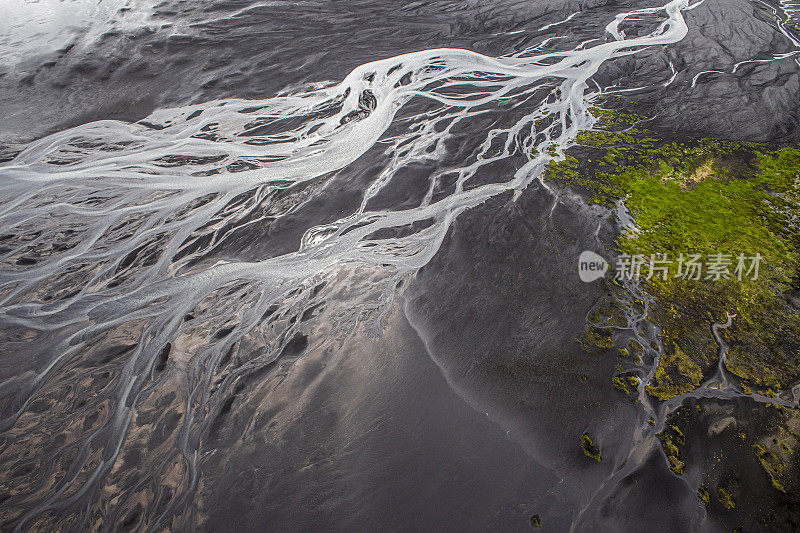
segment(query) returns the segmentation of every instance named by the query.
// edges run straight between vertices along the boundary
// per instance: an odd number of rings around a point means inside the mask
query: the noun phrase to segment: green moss
[[[624,178],[623,190],[627,196],[625,203],[640,229],[639,233],[622,236],[619,247],[626,252],[648,254],[667,253],[674,257],[681,253],[697,253],[704,254],[719,253],[732,255],[761,253],[770,264],[780,264],[794,258],[786,240],[774,232],[767,217],[770,204],[763,179],[704,179],[690,190],[686,189],[681,177],[674,178],[659,175],[646,179]],[[677,273],[677,264],[673,264],[670,271],[673,276]]]
[[[637,180],[644,175],[657,175],[661,177],[669,177],[681,172],[701,167],[706,164],[709,154],[728,154],[740,146],[719,141],[708,140],[694,145],[661,142],[645,130],[641,129],[636,124],[646,117],[626,112],[594,107],[590,111],[599,120],[595,130],[580,132],[576,138],[577,147],[573,150],[584,156],[581,160],[571,155],[559,162],[551,162],[545,175],[545,179],[559,180],[587,192],[591,202],[609,205],[625,194],[624,185]]]
[[[800,216],[800,150],[789,148],[770,150],[761,145],[704,139],[688,143],[662,142],[636,124],[644,117],[622,111],[595,107],[590,110],[598,121],[596,131],[581,132],[565,160],[551,163],[545,179],[561,180],[586,193],[590,201],[607,205],[623,199],[639,231],[619,236],[618,251],[628,254],[667,254],[674,260],[681,254],[700,254],[704,259],[716,252],[732,256],[731,273],[735,270],[738,254],[763,256],[758,280],[745,279],[699,280],[676,278],[678,263],[674,261],[665,280],[655,276],[646,282],[646,290],[657,299],[650,319],[662,326],[665,354],[648,391],[661,401],[691,391],[699,382],[698,378],[716,363],[716,345],[708,327],[713,321],[725,321],[724,310],[737,315],[735,326],[722,333],[730,346],[726,366],[746,387],[757,386],[767,393],[784,387],[800,378],[800,368],[795,359],[800,340],[800,313],[781,296],[799,276]],[[628,353],[638,356],[629,344]]]
[[[590,324],[583,330],[581,338],[577,341],[589,352],[595,352],[608,350],[613,348],[613,341],[611,337],[611,331],[607,329],[598,328]]]
[[[660,439],[664,452],[667,457],[670,467],[676,475],[683,475],[685,464],[680,458],[680,452],[679,447],[674,443],[677,442],[682,445],[685,444],[685,439],[679,429],[674,425],[655,435]]]
[[[618,376],[614,376],[612,379],[613,384],[615,388],[626,394],[630,393],[624,380]]]
[[[589,323],[599,327],[608,326],[622,327],[627,326],[627,321],[618,306],[613,301],[609,301],[599,305],[590,312],[588,319]]]
[[[530,519],[531,526],[535,528],[540,528],[541,524],[539,515],[532,515]]]
[[[794,489],[797,473],[797,461],[796,450],[800,444],[800,435],[791,428],[796,427],[800,415],[800,411],[780,406],[775,406],[776,412],[780,414],[781,424],[772,433],[772,438],[768,440],[762,438],[761,443],[756,443],[752,447],[763,469],[769,477],[772,487],[779,492],[788,492],[783,483],[791,483],[790,491]]]
[[[708,504],[710,501],[710,494],[708,490],[704,487],[701,486],[698,490],[698,496],[700,499],[704,504]]]
[[[760,444],[756,443],[753,446],[759,461],[769,477],[772,485],[776,490],[783,491],[783,487],[778,479],[787,467],[784,463],[779,454],[767,449]],[[785,448],[779,446],[779,450],[789,456],[793,451],[783,441]],[[777,439],[773,439],[773,444],[779,445]],[[781,434],[786,430],[781,427]]]
[[[612,383],[615,388],[627,395],[629,395],[634,402],[638,402],[636,396],[637,388],[640,382],[636,376],[614,376],[612,379]],[[623,371],[619,364],[617,370]]]
[[[584,433],[581,437],[581,447],[583,452],[586,456],[599,462],[601,461],[601,454],[599,448],[595,446],[593,441],[588,433]]]
[[[788,294],[800,288],[800,149],[699,139],[688,143],[663,142],[637,124],[644,117],[618,110],[593,108],[591,112],[597,119],[597,131],[582,132],[563,161],[550,163],[544,178],[564,182],[595,203],[610,206],[622,201],[635,222],[636,230],[617,237],[617,251],[624,254],[667,254],[674,261],[681,254],[698,254],[704,259],[719,253],[731,256],[730,278],[689,280],[678,276],[678,261],[669,265],[666,276],[645,280],[642,286],[654,302],[648,307],[648,320],[660,326],[662,354],[646,391],[661,402],[693,391],[718,364],[718,348],[710,325],[727,321],[726,312],[736,315],[731,327],[718,331],[729,347],[725,364],[729,372],[737,378],[745,395],[755,391],[771,398],[800,379],[800,312]],[[769,448],[753,447],[775,490],[782,490],[786,466],[794,448],[780,440]],[[686,436],[674,425],[657,434],[672,470],[679,476],[685,471],[680,452]],[[762,255],[758,279],[752,279],[745,271],[739,280],[734,272],[738,256]],[[581,342],[593,350],[611,348],[611,335],[588,329]],[[619,351],[622,357],[641,361],[645,349],[635,340]],[[612,378],[615,388],[628,394],[639,384],[618,375]],[[730,510],[736,505],[729,493],[721,487],[718,491],[720,502]],[[628,298],[625,303],[638,309],[644,306]],[[599,325],[609,325],[606,310]]]
[[[735,502],[732,497],[730,493],[725,489],[720,487],[718,490],[718,499],[721,504],[726,508],[731,509],[735,508]]]
[[[683,475],[685,463],[675,456],[670,455],[668,458],[671,470],[678,475]]]
[[[677,345],[673,345],[671,350],[661,356],[651,383],[645,387],[648,393],[662,401],[691,392],[700,383],[703,374],[701,368],[685,353]]]
[[[798,271],[798,231],[796,220],[800,213],[798,179],[800,172],[800,151],[791,149],[763,152],[747,147],[756,162],[751,175],[741,170],[735,178],[720,172],[710,173],[689,189],[685,188],[691,174],[658,170],[655,176],[641,177],[624,176],[620,184],[626,196],[625,202],[640,231],[619,237],[620,251],[632,254],[668,253],[673,258],[682,253],[707,257],[714,253],[729,254],[736,264],[736,256],[760,253],[763,257],[758,279],[701,280],[697,281],[677,278],[677,261],[672,266],[667,279],[653,278],[646,284],[660,304],[657,312],[666,337],[675,342],[701,344],[690,356],[704,369],[715,350],[707,328],[711,321],[724,321],[718,315],[724,310],[737,315],[736,327],[724,332],[730,346],[727,368],[745,382],[763,387],[776,388],[796,380],[798,373],[793,351],[800,342],[800,314],[781,297]]]
[[[640,361],[644,351],[643,347],[637,340],[633,339],[629,341],[627,348],[630,354],[633,359],[638,362]]]

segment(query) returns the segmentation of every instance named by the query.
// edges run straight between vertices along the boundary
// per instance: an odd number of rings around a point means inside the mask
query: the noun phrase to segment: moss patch
[[[718,490],[718,499],[721,504],[727,509],[733,509],[736,505],[734,500],[730,493],[724,488],[720,487]]]
[[[584,433],[581,437],[581,447],[583,452],[586,456],[599,462],[601,461],[601,454],[599,449],[594,443],[591,437],[588,433]]]
[[[684,472],[685,462],[681,460],[680,450],[679,446],[685,445],[685,437],[679,428],[675,425],[671,425],[663,431],[655,435],[660,439],[664,452],[668,459],[671,470],[677,475],[683,475]]]
[[[800,230],[800,150],[791,148],[773,149],[756,144],[706,140],[683,143],[664,142],[636,124],[644,117],[610,109],[592,108],[592,112],[598,119],[598,130],[581,133],[564,161],[550,163],[544,179],[560,181],[586,193],[589,201],[609,205],[622,200],[635,221],[637,232],[621,234],[617,242],[618,253],[634,255],[666,254],[673,260],[666,270],[644,282],[646,290],[657,299],[649,318],[662,327],[662,341],[665,351],[648,392],[661,401],[691,391],[716,364],[718,348],[710,330],[711,323],[726,321],[725,310],[737,316],[732,327],[721,332],[730,346],[726,366],[749,389],[769,395],[800,378],[800,316],[797,305],[786,295],[800,290],[799,262]],[[723,254],[731,261],[720,279],[684,279],[678,276],[678,256],[698,253],[704,261],[714,254]],[[751,256],[761,254],[758,279],[753,279]]]
[[[650,384],[646,386],[647,392],[662,401],[680,395],[688,393],[700,384],[703,375],[700,367],[677,345],[673,345],[672,349],[663,355],[660,360]]]
[[[761,465],[769,477],[772,485],[777,491],[785,492],[784,485],[790,478],[788,474],[796,460],[795,451],[800,445],[800,435],[791,428],[800,426],[800,421],[795,410],[784,408],[780,410],[785,418],[785,426],[779,427],[777,433],[770,438],[763,438],[752,446]]]
[[[613,342],[610,330],[596,327],[589,323],[583,331],[581,337],[577,340],[587,352],[594,353],[609,350],[613,347]]]
[[[728,313],[735,316],[730,327],[717,330],[728,346],[725,364],[745,394],[758,393],[771,398],[800,380],[800,149],[713,140],[668,143],[640,126],[641,116],[617,110],[593,108],[598,130],[581,133],[563,161],[550,163],[543,179],[565,184],[586,196],[589,202],[612,207],[623,205],[636,226],[618,237],[615,251],[626,256],[664,254],[671,260],[664,271],[641,281],[649,304],[647,319],[660,327],[661,355],[646,392],[661,402],[691,392],[717,368],[719,349],[711,325],[726,323]],[[742,432],[740,436],[769,477],[772,487],[786,497],[797,492],[796,469],[800,427],[800,418],[787,415],[783,427],[754,442]],[[657,435],[674,474],[683,475],[685,436],[674,424]],[[735,509],[736,503],[727,484],[714,489],[699,487],[698,498],[707,505],[713,494],[725,509]],[[700,255],[703,270],[698,279],[687,279],[679,273],[680,255]],[[594,351],[611,348],[611,338],[589,328],[582,341]],[[632,340],[618,351],[621,361],[643,361],[645,349],[641,344]],[[615,388],[629,395],[638,385],[627,380],[620,364],[612,381]],[[716,253],[730,261],[719,276],[708,276],[707,263]],[[619,286],[619,309],[638,305],[637,300]],[[581,445],[589,458],[599,452],[586,434]],[[757,253],[761,257],[757,279],[748,260]],[[612,325],[604,318],[615,313],[604,311],[593,327]]]
[[[628,395],[630,392],[628,389],[627,385],[623,379],[618,376],[614,376],[612,379],[612,382],[615,388]]]

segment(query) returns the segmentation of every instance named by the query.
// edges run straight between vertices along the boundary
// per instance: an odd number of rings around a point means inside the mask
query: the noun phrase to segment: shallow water
[[[613,239],[612,215],[539,181],[542,168],[594,122],[586,109],[600,93],[679,94],[707,86],[681,45],[694,40],[692,23],[720,8],[711,1],[674,0],[662,6],[597,2],[473,4],[469,2],[323,3],[44,2],[16,5],[0,39],[3,125],[0,203],[1,442],[0,519],[6,529],[287,529],[522,529],[534,513],[555,529],[582,529],[602,518],[613,528],[617,517],[601,506],[623,480],[619,466],[630,460],[629,471],[649,463],[655,443],[644,412],[609,396],[612,361],[587,361],[568,347],[600,293],[569,275],[579,252]],[[765,11],[763,24],[786,43],[770,57],[733,57],[729,74],[752,75],[744,60],[775,69],[796,61],[783,10]],[[589,428],[606,442],[609,460],[587,468],[573,438]],[[676,498],[655,521],[666,528],[709,527]],[[647,474],[661,480],[670,472],[660,463]],[[633,504],[612,498],[621,514]]]

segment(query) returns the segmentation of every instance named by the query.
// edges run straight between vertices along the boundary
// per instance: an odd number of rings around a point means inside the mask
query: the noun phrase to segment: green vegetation
[[[589,323],[593,324],[599,327],[615,326],[619,327],[623,327],[627,325],[627,322],[623,314],[613,301],[607,301],[595,307],[589,315],[588,318]]]
[[[720,487],[718,490],[718,499],[721,504],[726,508],[731,509],[735,508],[735,502],[732,497],[730,493],[725,489]]]
[[[763,257],[758,279],[698,280],[677,278],[674,271],[665,279],[655,277],[648,282],[648,289],[660,302],[654,317],[663,327],[662,341],[670,357],[663,357],[658,373],[676,361],[681,384],[673,387],[659,383],[651,389],[660,400],[690,391],[716,360],[716,346],[708,328],[713,321],[724,322],[724,311],[737,315],[735,327],[724,332],[730,347],[726,366],[748,386],[755,386],[766,395],[797,379],[796,351],[800,343],[800,314],[782,295],[789,290],[798,268],[797,231],[792,222],[800,213],[797,179],[787,177],[800,175],[800,151],[785,149],[767,154],[755,152],[756,173],[746,178],[733,178],[721,172],[708,176],[691,190],[681,188],[674,180],[656,184],[652,179],[639,180],[630,187],[626,202],[641,232],[620,237],[620,250],[626,253],[667,253],[674,257],[680,253],[709,255],[717,252],[733,256],[760,253]]]
[[[677,426],[671,425],[663,431],[655,435],[660,439],[664,452],[667,457],[671,469],[677,475],[682,475],[684,472],[685,462],[680,459],[680,452],[679,445],[685,445],[685,436]]]
[[[663,401],[675,396],[690,392],[699,385],[702,378],[702,372],[699,366],[674,343],[672,349],[663,355],[653,377],[652,383],[645,387],[648,393]]]
[[[587,351],[591,353],[608,350],[613,347],[613,341],[611,337],[611,331],[607,329],[599,328],[589,324],[584,330],[581,337],[578,341]]]
[[[785,492],[782,482],[784,476],[791,467],[795,460],[795,449],[800,441],[800,435],[785,427],[779,427],[777,434],[769,440],[762,439],[761,443],[756,443],[752,446],[760,463],[769,477],[772,485],[777,491]],[[796,415],[790,410],[784,409],[789,416]]]
[[[601,454],[599,448],[595,446],[593,441],[588,433],[584,433],[581,437],[581,447],[583,452],[586,456],[599,462],[601,461]]]
[[[617,376],[612,377],[612,382],[615,388],[626,394],[630,393],[624,380]]]
[[[598,118],[598,130],[581,133],[564,161],[551,163],[544,178],[565,183],[587,195],[589,201],[609,206],[623,200],[638,229],[619,236],[616,249],[623,254],[666,254],[673,260],[666,271],[646,281],[646,290],[657,299],[649,318],[661,326],[664,351],[652,382],[647,385],[647,392],[662,401],[692,391],[716,364],[718,348],[709,328],[713,322],[725,322],[725,311],[737,315],[733,326],[722,333],[730,347],[726,364],[729,371],[740,378],[743,388],[769,396],[800,377],[800,368],[796,359],[800,345],[800,313],[785,295],[799,285],[800,254],[800,150],[785,148],[776,150],[754,144],[706,140],[683,143],[661,141],[637,124],[644,117],[610,109],[593,108],[591,112]],[[705,259],[716,253],[731,256],[726,279],[684,279],[678,276],[678,256],[698,253]],[[743,262],[740,281],[736,275],[740,253],[747,258],[760,253],[759,279],[753,279],[752,262]],[[624,383],[615,381],[613,385],[622,391]],[[630,344],[622,357],[632,352]]]
[[[640,380],[635,376],[629,376],[631,375],[625,377],[615,376],[612,378],[612,382],[615,388],[627,395],[635,395],[635,394],[640,383]]]
[[[728,346],[725,366],[738,379],[743,394],[758,393],[771,398],[800,378],[800,149],[704,139],[685,142],[667,142],[639,125],[644,117],[624,111],[596,107],[590,110],[597,119],[596,130],[581,133],[563,161],[550,163],[543,179],[564,184],[585,195],[589,202],[627,210],[636,226],[617,237],[616,251],[624,256],[667,254],[666,268],[641,284],[651,302],[647,318],[660,327],[660,347],[652,342],[650,347],[660,352],[657,367],[645,391],[660,402],[691,392],[717,367],[719,348],[710,326],[727,322],[728,314],[735,315],[730,327],[717,330]],[[782,427],[770,443],[763,438],[752,449],[776,490],[788,493],[794,488],[790,481],[800,437]],[[623,308],[643,309],[643,302],[617,286],[617,312],[604,309],[593,314],[580,342],[591,353],[614,348],[607,325],[625,326]],[[696,279],[688,279],[679,268],[681,256],[700,255],[702,264],[719,253],[731,260],[720,276],[709,276],[706,270]],[[686,436],[673,424],[657,435],[674,474],[683,475],[685,464],[680,453]],[[629,395],[640,385],[618,365],[612,381],[615,388]],[[641,363],[645,348],[633,339],[618,350],[620,360]],[[582,437],[582,447],[586,456],[600,460],[600,453],[587,434]],[[718,488],[717,497],[724,508],[733,509],[736,503],[727,488]],[[700,486],[698,496],[705,505],[711,501],[710,489]],[[757,278],[748,260],[758,253],[761,259]],[[608,107],[619,104],[619,100],[606,100],[601,104]],[[646,277],[649,265],[643,265],[642,272]]]
[[[641,362],[641,358],[644,352],[644,348],[639,342],[633,339],[629,343],[627,349],[628,354],[630,355],[635,362]]]

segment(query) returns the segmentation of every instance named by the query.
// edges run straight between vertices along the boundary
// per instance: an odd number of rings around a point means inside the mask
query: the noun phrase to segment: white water
[[[137,319],[145,322],[137,347],[126,355],[124,377],[114,389],[113,413],[91,439],[105,442],[103,459],[70,502],[90,492],[114,464],[140,393],[162,348],[184,334],[182,317],[211,299],[218,324],[236,318],[236,325],[225,341],[198,347],[186,365],[192,386],[181,449],[196,479],[197,443],[189,437],[206,424],[209,382],[217,362],[238,340],[257,331],[267,310],[295,289],[306,290],[333,268],[353,263],[390,266],[398,276],[425,265],[438,250],[451,223],[460,213],[512,188],[518,194],[593,121],[586,108],[593,97],[587,82],[604,62],[653,46],[674,44],[688,33],[682,14],[690,0],[673,0],[664,6],[619,14],[607,27],[602,44],[568,51],[495,58],[460,49],[427,50],[360,65],[341,82],[259,101],[229,100],[156,112],[138,125],[104,120],[60,132],[31,144],[14,160],[0,168],[0,234],[5,236],[0,275],[0,320],[7,324],[51,334],[59,340],[47,347],[47,357],[32,373],[0,383],[0,393],[15,395],[13,412],[6,412],[0,430],[12,427],[58,364],[87,348],[106,332]],[[322,180],[356,161],[380,142],[386,146],[387,163],[364,193],[360,208],[332,223],[307,228],[296,252],[254,261],[219,260],[210,265],[199,261],[226,240],[232,227],[272,217],[277,221],[296,212],[307,198],[293,191],[307,181]],[[438,170],[431,175],[429,192],[419,206],[401,210],[371,210],[369,204],[409,162],[441,159],[454,129],[508,102],[525,115],[511,126],[487,131],[480,155],[463,166]],[[473,186],[471,179],[487,164],[522,154],[527,160],[506,182]],[[67,502],[63,495],[76,480],[65,479],[24,516],[18,527]],[[661,14],[663,21],[649,34],[628,39],[620,27],[639,16]],[[403,238],[379,239],[369,237],[376,231],[430,220],[434,223]],[[437,106],[398,121],[399,113],[415,99],[432,100]],[[458,174],[454,192],[435,200],[433,192],[446,172]],[[265,201],[288,191],[289,201],[267,213],[260,211]],[[73,278],[81,280],[77,291],[53,294],[52,288]],[[291,336],[286,334],[282,345],[273,345],[263,360],[275,359]],[[73,467],[79,471],[88,460],[84,452]],[[390,281],[384,298],[392,298]],[[395,126],[401,133],[385,136]]]

